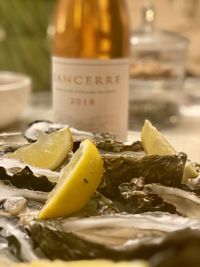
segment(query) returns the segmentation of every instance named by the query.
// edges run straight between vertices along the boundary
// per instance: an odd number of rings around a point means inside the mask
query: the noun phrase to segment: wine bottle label
[[[57,57],[53,57],[52,62],[53,94],[54,121],[64,123],[81,130],[104,133],[107,132],[111,132],[122,140],[126,139],[128,116],[128,95],[129,87],[128,83],[129,75],[129,59],[95,60],[73,59],[69,59]]]

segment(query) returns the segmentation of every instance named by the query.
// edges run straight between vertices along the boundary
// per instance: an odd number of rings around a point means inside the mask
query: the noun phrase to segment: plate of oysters
[[[187,151],[177,151],[162,134],[149,121],[145,121],[140,134],[141,138],[128,144],[120,142],[111,134],[100,134],[80,131],[65,125],[57,124],[46,121],[35,121],[22,133],[0,133],[0,266],[23,267],[27,266],[86,267],[94,266],[117,267],[200,267],[200,162],[191,162],[187,155]]]

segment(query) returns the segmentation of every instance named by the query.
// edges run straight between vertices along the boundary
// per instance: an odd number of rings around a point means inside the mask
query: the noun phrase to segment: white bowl
[[[27,106],[29,102],[31,89],[31,80],[28,76],[21,74],[9,72],[3,72],[5,71],[1,72],[0,73],[0,128],[6,127],[7,126],[16,121],[27,107]]]

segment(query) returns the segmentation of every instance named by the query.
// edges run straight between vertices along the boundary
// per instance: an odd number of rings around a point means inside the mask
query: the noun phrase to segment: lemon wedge
[[[67,156],[69,152],[73,146],[73,142],[72,135],[70,129],[67,127],[62,129],[55,132],[48,134],[44,134],[39,137],[38,141],[32,144],[27,145],[18,149],[14,152],[6,155],[6,157],[13,158],[17,159],[32,166],[37,167],[48,169],[52,170],[59,166]]]
[[[56,186],[53,190],[48,197],[47,202],[39,214],[39,218],[43,219],[59,217],[63,217],[71,214],[80,210],[85,205],[96,190],[101,181],[101,179],[103,172],[103,161],[96,146],[89,140],[84,140],[80,145],[79,149],[75,152],[70,161],[67,165],[63,170]]]
[[[148,154],[167,155],[172,155],[176,154],[176,151],[163,135],[152,125],[150,121],[146,120],[145,121],[145,122],[141,132],[141,139],[143,147],[147,155]]]
[[[114,262],[107,260],[85,260],[64,262],[60,261],[53,261],[51,262],[43,260],[39,260],[41,261],[35,261],[31,263],[23,263],[12,265],[10,266],[13,267],[58,267],[146,267],[150,266],[145,262],[141,261],[119,262]]]
[[[143,147],[147,155],[148,154],[167,155],[172,155],[176,154],[176,150],[174,148],[162,134],[147,120],[145,120],[145,122],[141,132],[141,139]],[[198,175],[197,171],[194,168],[191,164],[187,164],[185,167],[183,175],[183,181],[185,181],[191,178],[196,178]]]

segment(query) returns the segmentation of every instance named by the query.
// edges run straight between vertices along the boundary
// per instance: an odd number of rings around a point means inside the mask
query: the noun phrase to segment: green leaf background
[[[50,90],[50,41],[47,35],[47,28],[51,18],[55,0],[0,0],[0,27],[2,34],[0,34],[0,70],[9,70],[27,74],[32,77],[33,84],[33,88],[35,91]]]

